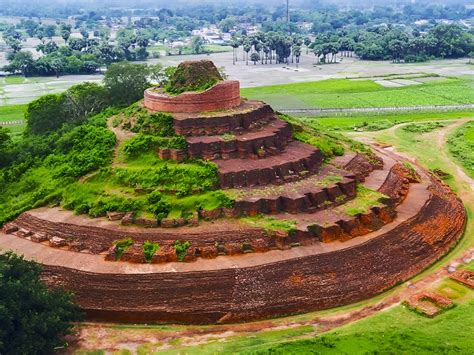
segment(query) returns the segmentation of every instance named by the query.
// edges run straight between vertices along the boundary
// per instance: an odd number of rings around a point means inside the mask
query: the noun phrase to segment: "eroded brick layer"
[[[238,81],[232,80],[220,82],[204,92],[186,92],[176,96],[172,96],[149,89],[145,91],[144,98],[144,106],[153,111],[168,112],[172,113],[179,112],[185,112],[189,113],[215,111],[231,109],[239,105],[241,101],[240,96],[240,85]]]
[[[431,196],[417,215],[388,232],[359,244],[339,250],[250,267],[210,271],[153,273],[145,274],[99,274],[79,271],[62,267],[45,266],[44,279],[52,285],[60,284],[75,292],[77,301],[91,318],[126,321],[154,321],[204,323],[244,321],[297,312],[305,312],[338,306],[358,301],[375,295],[416,274],[446,253],[462,234],[467,219],[463,205],[448,188],[434,179],[430,188]]]

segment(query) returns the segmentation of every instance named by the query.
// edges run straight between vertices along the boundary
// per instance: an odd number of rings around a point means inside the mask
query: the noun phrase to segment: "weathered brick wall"
[[[359,301],[377,294],[418,273],[446,253],[462,234],[466,220],[465,210],[461,202],[441,183],[435,182],[431,189],[432,196],[417,216],[382,235],[360,244],[337,251],[308,256],[251,267],[210,271],[156,273],[144,274],[97,274],[60,267],[45,266],[44,277],[52,286],[59,284],[74,291],[77,300],[90,318],[125,321],[157,321],[203,323],[245,321],[298,312],[305,312],[333,307]]]
[[[181,135],[192,136],[219,135],[232,132],[236,133],[263,126],[276,119],[273,109],[268,105],[261,102],[253,101],[246,101],[242,106],[242,111],[227,111],[211,114],[213,115],[183,115],[175,115],[174,126],[176,133]]]
[[[240,105],[241,101],[240,96],[240,85],[238,81],[232,80],[217,83],[215,86],[203,92],[186,92],[176,96],[172,96],[162,93],[155,92],[151,89],[147,89],[144,94],[144,106],[153,111],[158,111],[174,113],[175,112],[183,112],[190,113],[214,111],[230,109]]]

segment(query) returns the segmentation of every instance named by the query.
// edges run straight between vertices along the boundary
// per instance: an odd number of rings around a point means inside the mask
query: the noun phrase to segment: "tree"
[[[250,58],[253,63],[254,61],[254,65],[256,65],[256,64],[260,59],[260,54],[259,56],[258,52],[255,52],[251,54]]]
[[[54,25],[45,25],[47,26],[43,26],[44,35],[50,39],[52,39],[53,36],[55,36],[56,28],[56,26]]]
[[[90,116],[98,113],[104,109],[109,103],[107,90],[102,86],[95,83],[86,82],[70,87],[64,94],[64,109],[69,120],[75,122],[79,122]]]
[[[293,50],[294,54],[296,58],[296,68],[298,68],[300,60],[301,54],[301,47],[299,46],[295,46]]]
[[[248,59],[249,59],[248,57],[250,50],[251,52],[252,46],[248,41],[244,43],[243,48],[243,49],[246,54],[246,65],[248,65]]]
[[[26,77],[34,68],[34,60],[31,52],[27,51],[21,51],[16,53],[9,57],[10,63],[4,67],[4,71],[5,70],[13,74],[20,72]]]
[[[8,159],[7,158],[7,153],[10,146],[12,142],[9,130],[5,128],[0,126],[0,167],[3,167],[6,163]]]
[[[143,97],[144,90],[151,86],[151,85],[148,79],[150,75],[150,67],[143,64],[131,64],[126,62],[117,63],[111,64],[104,77],[104,85],[108,92],[110,100],[116,105],[121,105],[125,106],[137,101]]]
[[[72,295],[60,289],[49,289],[40,281],[41,268],[38,264],[28,261],[10,252],[0,255],[0,303],[0,354],[51,354],[55,352],[55,348],[65,344],[64,336],[70,333],[73,326],[72,322],[78,321],[81,317],[78,307],[72,303]]]
[[[230,44],[233,49],[233,62],[234,66],[237,59],[237,49],[239,48],[240,44],[240,42],[236,39],[232,39],[230,43]]]
[[[204,43],[203,39],[199,36],[194,36],[191,41],[191,50],[193,54],[199,54],[203,52],[204,50]]]
[[[25,118],[27,122],[27,132],[33,134],[44,134],[50,132],[59,128],[63,123],[67,121],[64,108],[64,95],[56,94],[47,94],[49,95],[44,95],[34,100],[28,104],[25,114]]]
[[[71,33],[71,29],[72,29],[71,25],[67,24],[61,24],[60,29],[60,34],[64,41],[67,43],[69,38],[70,38]]]
[[[88,39],[89,37],[89,31],[87,29],[83,28],[80,31],[81,34],[84,39]]]

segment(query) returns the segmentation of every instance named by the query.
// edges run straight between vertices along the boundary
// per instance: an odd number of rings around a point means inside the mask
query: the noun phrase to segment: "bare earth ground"
[[[354,305],[332,310],[270,320],[243,324],[217,325],[204,327],[190,326],[121,327],[113,324],[97,323],[85,323],[78,328],[79,334],[79,342],[76,349],[87,350],[103,349],[108,353],[122,349],[136,351],[142,344],[153,344],[153,350],[163,350],[175,347],[192,346],[201,344],[211,341],[224,341],[228,338],[240,335],[251,336],[258,332],[264,332],[274,330],[289,329],[302,326],[312,326],[315,330],[300,337],[312,337],[332,329],[394,307],[411,295],[421,290],[435,287],[454,269],[461,264],[474,260],[474,248],[470,242],[471,238],[466,237],[451,254],[412,280],[370,300]],[[439,158],[446,167],[455,172],[454,176],[456,187],[466,206],[470,207],[474,206],[474,180],[465,174],[463,170],[452,161],[446,150],[445,143],[447,135],[468,120],[464,119],[453,124],[428,134],[426,138],[432,140],[440,150]],[[380,133],[367,133],[359,136],[362,141],[369,142],[375,149],[382,150],[374,141]],[[382,132],[393,134],[398,126]],[[472,221],[466,232],[472,233]]]

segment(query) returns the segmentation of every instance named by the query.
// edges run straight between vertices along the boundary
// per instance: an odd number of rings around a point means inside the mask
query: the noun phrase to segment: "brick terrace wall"
[[[239,105],[241,101],[240,96],[240,85],[238,81],[230,80],[217,83],[215,86],[203,92],[186,92],[176,96],[170,96],[166,94],[154,92],[152,89],[147,89],[144,94],[144,105],[150,110],[154,111],[171,112],[169,113],[182,112],[191,113],[224,110],[233,108]]]
[[[182,118],[174,120],[174,127],[177,134],[188,136],[219,135],[226,133],[246,130],[250,130],[256,126],[262,126],[276,119],[273,109],[268,105],[261,102],[252,101],[248,101],[244,104],[250,108],[242,112],[222,112],[222,114],[215,114],[211,116],[191,117]]]
[[[375,295],[418,273],[446,253],[462,234],[466,220],[465,210],[460,200],[440,182],[435,181],[431,189],[432,196],[418,215],[386,233],[359,245],[332,252],[286,260],[253,267],[181,273],[177,272],[142,274],[98,274],[59,267],[45,266],[44,279],[52,285],[62,285],[76,293],[76,299],[91,319],[103,319],[117,321],[154,321],[204,323],[246,321],[297,312],[304,312],[334,307],[359,301]]]

